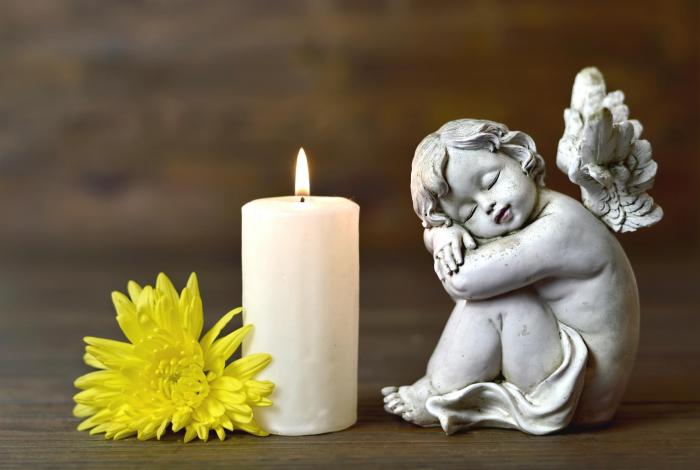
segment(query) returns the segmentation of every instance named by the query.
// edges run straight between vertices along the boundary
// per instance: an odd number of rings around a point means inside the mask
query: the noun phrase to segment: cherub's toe
[[[385,387],[381,389],[383,396],[384,408],[388,413],[396,415],[400,417],[404,420],[422,426],[433,426],[437,424],[436,418],[429,413],[425,407],[425,401],[431,394],[432,389],[428,386],[430,384],[425,380],[420,380],[416,384],[410,385]]]
[[[403,398],[399,394],[398,392],[393,392],[384,397],[384,409],[388,412],[393,414],[400,415],[407,410],[407,405]]]
[[[383,399],[384,403],[388,403],[395,400],[395,399],[400,398],[400,395],[397,393],[399,392],[392,392],[384,397]]]
[[[395,406],[391,406],[387,404],[387,405],[384,406],[385,411],[392,414],[401,414],[397,412],[397,407]]]
[[[398,407],[402,405],[403,405],[403,400],[398,397],[394,399],[388,402],[387,402],[386,406],[391,409],[394,410]]]

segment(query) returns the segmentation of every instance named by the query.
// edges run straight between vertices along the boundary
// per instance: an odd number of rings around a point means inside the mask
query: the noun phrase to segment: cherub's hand
[[[471,250],[476,248],[476,244],[467,230],[464,227],[454,224],[448,227],[439,227],[433,229],[432,240],[434,259],[434,270],[442,282],[449,276],[457,272],[459,268],[464,262],[463,249]]]

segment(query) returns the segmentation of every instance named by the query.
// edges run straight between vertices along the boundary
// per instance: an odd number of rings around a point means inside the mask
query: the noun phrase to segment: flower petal
[[[127,285],[127,289],[132,302],[136,304],[142,290],[141,286],[137,283],[133,281],[129,281]]]
[[[120,292],[114,290],[111,295],[111,296],[117,315],[121,315],[131,317],[136,317],[136,306],[130,299]]]
[[[233,377],[229,376],[220,376],[215,379],[209,384],[211,389],[220,389],[230,391],[239,391],[244,385],[237,379]]]
[[[162,294],[167,297],[172,301],[172,305],[178,305],[179,300],[177,292],[173,285],[168,276],[161,272],[158,274],[156,282],[156,289]]]
[[[235,315],[240,314],[243,308],[238,308],[233,310],[224,315],[202,338],[200,341],[200,344],[205,355],[206,355],[209,349],[214,341],[218,336],[223,328],[228,324]]]
[[[234,430],[234,426],[231,420],[226,416],[222,416],[221,421],[223,429],[224,428],[227,430],[232,431]]]
[[[266,398],[262,397],[264,398],[260,398],[257,402],[256,400],[255,405],[257,407],[268,407],[273,405],[273,403],[270,399]]]
[[[147,432],[143,430],[139,430],[137,434],[137,439],[141,441],[149,440],[156,436],[156,431],[154,430]],[[117,439],[115,435],[115,440]]]
[[[252,329],[253,325],[247,325],[238,329],[226,336],[215,341],[208,352],[205,352],[205,368],[212,370],[217,370],[214,368],[216,359],[226,361],[231,356],[240,345],[246,334]]]
[[[265,381],[249,380],[245,382],[246,390],[251,391],[259,395],[264,397],[270,395],[274,389],[274,384],[269,381]]]
[[[159,295],[156,300],[154,312],[154,318],[159,327],[166,331],[171,335],[177,335],[182,333],[180,314],[178,308],[177,303],[174,303],[171,297],[164,295]]]
[[[73,416],[80,418],[91,416],[97,412],[97,408],[88,405],[80,404],[76,404],[73,410]]]
[[[185,328],[194,338],[198,338],[201,334],[203,323],[203,314],[202,303],[199,291],[196,274],[192,272],[186,286],[182,291],[180,298],[180,310],[183,315],[183,324]]]
[[[99,434],[107,431],[110,425],[109,423],[104,423],[92,428],[89,432],[89,434],[92,435]]]
[[[88,373],[78,378],[74,381],[74,387],[85,390],[87,388],[99,386],[105,388],[121,388],[125,386],[125,382],[123,376],[118,371],[110,370],[101,370]]]
[[[188,425],[186,431],[184,438],[184,443],[190,442],[195,436],[196,438],[197,433],[195,429],[194,425]]]
[[[247,424],[252,422],[253,418],[253,413],[250,409],[246,412],[234,412],[232,411],[228,412],[228,415],[237,426],[241,424]]]
[[[215,389],[210,391],[210,396],[214,398],[223,404],[227,408],[232,408],[237,405],[241,405],[245,403],[246,399],[246,395],[241,392],[237,392],[226,390],[219,389]]]
[[[132,344],[103,338],[91,337],[85,337],[84,340],[88,345],[86,348],[86,352],[92,355],[101,363],[109,368],[120,369],[130,365],[138,365],[139,359],[133,354],[134,348]]]
[[[161,423],[156,433],[156,437],[159,441],[165,432],[170,421],[167,417]]]
[[[155,305],[153,288],[149,285],[146,285],[142,290],[140,294],[136,305],[139,321],[144,329],[152,329],[157,327],[154,316],[154,309]]]
[[[179,333],[182,329],[182,318],[179,308],[179,296],[171,281],[163,272],[158,274],[156,282],[156,295],[155,314],[156,322],[163,328],[173,333]]]
[[[197,274],[193,271],[190,275],[186,284],[186,287],[194,297],[200,297]]]
[[[201,334],[203,319],[202,302],[200,297],[195,297],[189,289],[186,287],[181,291],[179,308],[182,318],[182,324],[184,329],[194,338],[198,339]]]
[[[88,365],[95,368],[102,369],[106,369],[107,367],[99,361],[91,354],[86,352],[83,357],[83,361]]]
[[[240,414],[247,415],[251,413],[252,413],[252,409],[248,404],[244,403],[243,404],[237,405],[233,405],[229,407],[229,412],[230,412],[234,414]]]
[[[117,354],[130,354],[133,350],[133,345],[129,343],[108,339],[104,338],[94,337],[88,337],[83,338],[85,342],[89,345],[94,346],[95,348]]]
[[[91,417],[83,421],[78,425],[77,430],[82,431],[90,428],[102,423],[111,416],[112,410],[107,409],[103,409]]]
[[[149,435],[151,434],[155,434],[156,431],[160,424],[161,423],[151,418],[147,421],[147,424],[142,428],[142,432]]]
[[[194,425],[198,438],[206,443],[207,439],[208,441],[209,431],[208,427],[202,424],[196,424]]]
[[[204,400],[202,404],[206,409],[207,413],[213,418],[217,418],[224,414],[226,410],[225,406],[217,399],[211,394]]]
[[[124,429],[116,433],[113,438],[115,440],[120,440],[131,436],[137,433],[136,432],[136,431],[128,429]]]
[[[122,293],[116,291],[112,293],[112,299],[117,315],[116,319],[128,340],[135,344],[143,335],[136,311],[136,306]]]
[[[246,356],[233,362],[226,367],[224,371],[224,375],[236,377],[240,380],[244,381],[250,379],[267,366],[271,362],[272,358],[268,353],[255,353]]]
[[[76,394],[73,398],[76,403],[90,406],[103,408],[109,406],[113,400],[120,400],[123,396],[123,392],[120,390],[115,391],[93,387]]]
[[[261,436],[266,436],[270,434],[261,429],[254,421],[250,423],[237,425],[237,428],[254,435]]]
[[[124,424],[120,423],[112,423],[108,428],[105,433],[105,439],[112,439],[115,435],[121,431],[122,431],[127,428]]]
[[[175,433],[189,424],[192,413],[192,409],[188,407],[185,407],[178,410],[173,414],[172,421],[172,428]]]

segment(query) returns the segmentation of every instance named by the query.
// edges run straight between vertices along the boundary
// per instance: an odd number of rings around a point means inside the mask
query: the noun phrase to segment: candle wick
[[[301,203],[305,202],[305,200],[304,196],[301,196],[301,198],[300,202],[303,202]]]

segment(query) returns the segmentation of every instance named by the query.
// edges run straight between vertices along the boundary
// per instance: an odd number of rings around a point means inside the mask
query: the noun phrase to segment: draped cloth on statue
[[[426,403],[427,410],[438,419],[443,430],[448,434],[472,428],[485,427],[514,428],[527,433],[540,435],[554,432],[564,429],[570,422],[576,409],[583,387],[586,362],[588,353],[586,345],[578,332],[567,326],[559,323],[560,334],[563,356],[563,361],[555,371],[529,393],[525,393],[513,384],[504,381],[500,383],[492,382],[475,383],[461,389],[442,395],[429,398]]]

